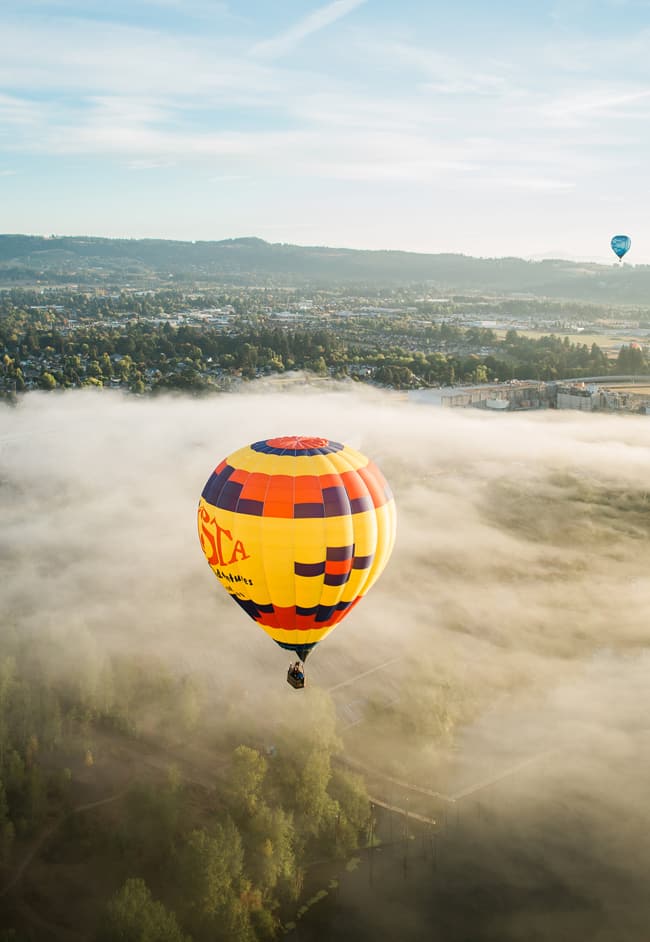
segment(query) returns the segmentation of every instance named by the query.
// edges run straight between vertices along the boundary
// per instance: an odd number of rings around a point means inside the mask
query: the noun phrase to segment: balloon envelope
[[[615,235],[611,241],[611,248],[620,260],[629,250],[631,246],[631,239],[625,235]]]
[[[217,466],[204,487],[198,506],[198,528],[202,549],[213,571],[235,602],[281,647],[295,651],[302,660],[345,617],[376,581],[388,561],[395,540],[396,514],[392,492],[380,471],[366,456],[348,446],[325,438],[292,436],[259,441],[236,451]]]

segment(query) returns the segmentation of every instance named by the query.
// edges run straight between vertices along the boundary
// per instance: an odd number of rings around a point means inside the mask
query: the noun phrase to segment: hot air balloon
[[[290,669],[287,679],[293,687],[304,687],[304,670],[300,664],[364,596],[385,568],[394,544],[396,520],[395,503],[388,484],[377,467],[366,456],[344,444],[319,437],[289,436],[259,441],[234,452],[218,464],[205,485],[198,506],[199,541],[210,566],[231,597],[281,648],[295,652],[299,660]]]
[[[629,250],[631,246],[631,239],[625,235],[615,235],[611,241],[611,247],[620,261]]]

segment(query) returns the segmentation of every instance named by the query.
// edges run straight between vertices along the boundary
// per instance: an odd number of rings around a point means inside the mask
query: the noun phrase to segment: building
[[[576,383],[574,384],[558,384],[556,395],[556,405],[558,409],[576,409],[582,411],[593,411],[599,408],[600,404],[600,392],[598,387],[594,384]]]

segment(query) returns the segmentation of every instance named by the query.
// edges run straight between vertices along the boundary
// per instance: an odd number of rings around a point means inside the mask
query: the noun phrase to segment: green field
[[[609,356],[615,356],[622,345],[634,342],[638,338],[620,332],[614,329],[604,332],[567,332],[560,330],[542,330],[530,328],[531,329],[517,329],[518,335],[529,337],[533,339],[539,339],[544,336],[555,335],[563,338],[568,337],[570,342],[576,344],[585,344],[590,347],[594,343]],[[505,339],[507,330],[498,328],[495,332],[499,340]],[[643,342],[642,338],[636,342]]]

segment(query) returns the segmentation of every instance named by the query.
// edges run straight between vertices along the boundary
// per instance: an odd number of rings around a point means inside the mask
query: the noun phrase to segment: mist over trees
[[[60,824],[54,842],[65,857],[80,842],[89,867],[99,860],[110,884],[118,886],[104,909],[96,902],[97,939],[248,940],[276,938],[283,913],[299,896],[306,864],[316,857],[343,858],[361,842],[370,812],[363,780],[331,764],[340,749],[331,703],[316,691],[301,707],[306,712],[300,733],[280,710],[271,745],[261,725],[244,705],[237,718],[237,729],[248,729],[251,743],[235,745],[239,732],[226,726],[213,730],[213,711],[224,713],[231,707],[195,680],[176,679],[165,665],[148,659],[135,666],[121,657],[78,657],[73,671],[66,665],[66,651],[37,637],[19,638],[4,622],[0,636],[0,853],[8,874],[49,821]],[[206,749],[201,785],[195,784],[182,743],[188,739]],[[111,818],[94,817],[84,811],[83,790],[100,788],[102,777],[108,782],[96,803],[113,809]],[[107,795],[112,763],[130,766],[132,783],[117,780]],[[138,765],[154,758],[158,763],[158,773],[147,782]],[[210,773],[210,756],[219,757],[218,766]],[[188,709],[188,697],[199,704]]]
[[[347,885],[369,887],[367,844],[376,847],[375,875],[387,860],[382,892],[361,914],[378,938],[389,938],[393,902],[412,890],[406,938],[441,930],[449,938],[529,940],[534,929],[545,942],[568,928],[609,941],[647,922],[642,861],[647,853],[646,738],[649,427],[644,418],[549,413],[507,416],[417,408],[380,390],[344,384],[286,392],[269,380],[240,394],[210,398],[98,396],[89,389],[58,396],[35,391],[0,409],[0,552],[6,577],[0,583],[0,924],[26,940],[79,938],[268,939],[307,927],[309,901],[327,936],[342,916],[353,926],[355,910],[343,885],[351,858],[362,861]],[[397,547],[381,581],[309,661],[306,690],[293,692],[284,681],[287,657],[227,598],[204,563],[195,532],[196,501],[211,468],[241,443],[296,430],[336,435],[374,456],[395,492],[399,515]],[[340,894],[325,881],[312,885],[324,861],[341,876]],[[381,831],[375,800],[389,806]]]

